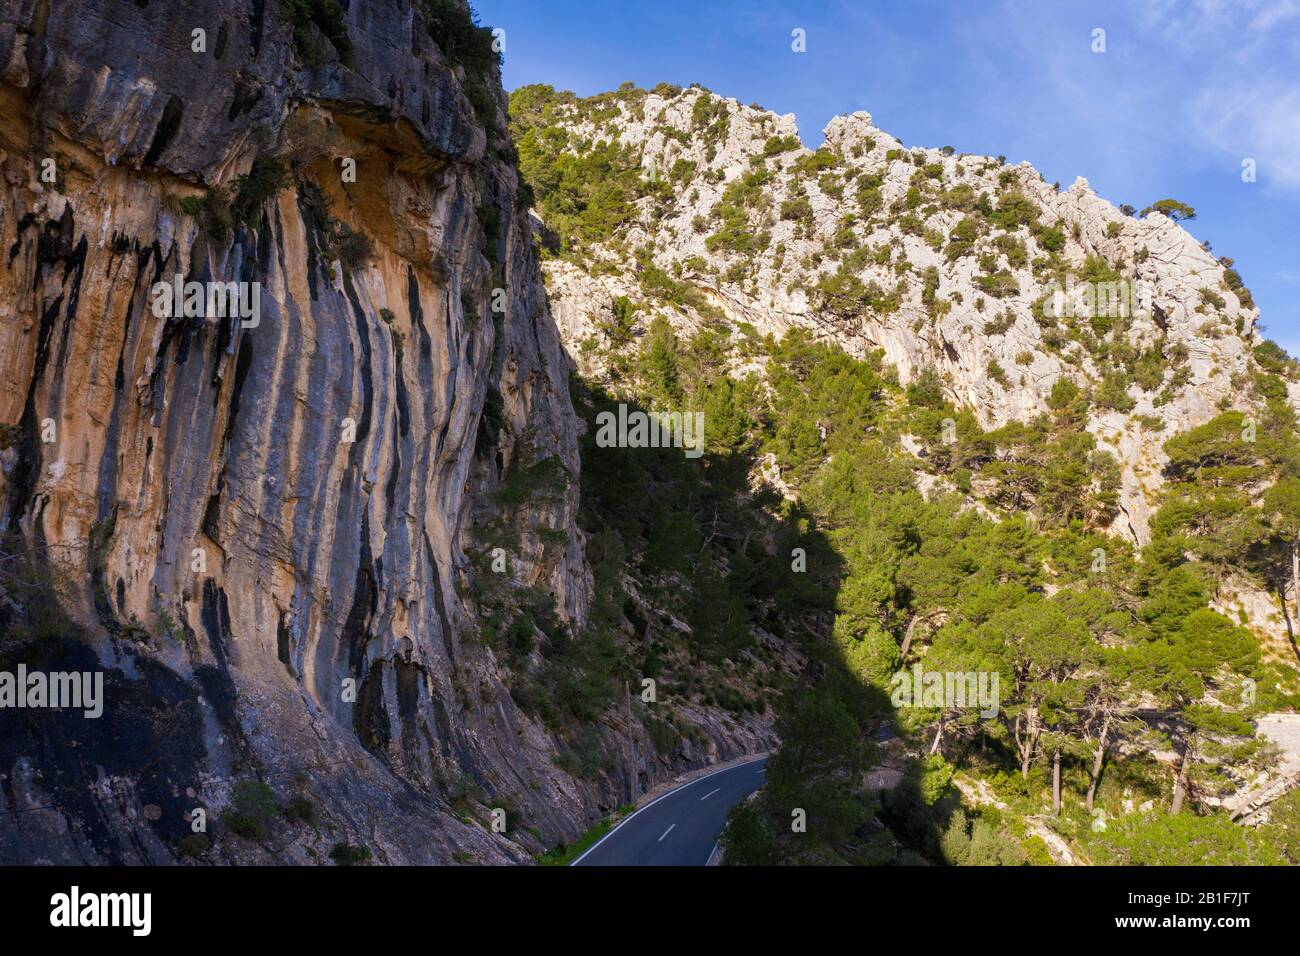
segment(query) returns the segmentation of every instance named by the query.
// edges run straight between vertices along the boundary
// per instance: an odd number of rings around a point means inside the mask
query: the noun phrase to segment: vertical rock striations
[[[0,4],[1,115],[0,404],[4,551],[60,592],[70,621],[43,643],[49,666],[108,668],[108,701],[102,725],[7,711],[0,760],[0,860],[163,862],[191,835],[190,809],[220,810],[260,780],[304,810],[287,846],[223,843],[222,857],[306,862],[341,842],[366,847],[385,862],[507,861],[581,829],[596,807],[596,788],[577,784],[552,763],[553,740],[513,703],[462,595],[472,583],[472,531],[512,466],[554,458],[562,492],[526,509],[533,533],[509,558],[512,576],[552,596],[560,617],[580,626],[590,599],[589,575],[576,525],[578,422],[568,397],[568,366],[549,313],[518,189],[495,66],[457,61],[421,2],[350,3],[340,34],[327,19],[293,19],[294,6],[273,0],[68,4],[7,0]],[[156,316],[154,285],[182,281],[259,284],[259,317]],[[510,807],[534,832],[495,836],[466,819],[465,805]],[[7,624],[30,619],[33,607],[11,586],[3,610]],[[15,644],[15,624],[3,661],[34,652]],[[81,744],[80,763],[69,758],[70,734]]]

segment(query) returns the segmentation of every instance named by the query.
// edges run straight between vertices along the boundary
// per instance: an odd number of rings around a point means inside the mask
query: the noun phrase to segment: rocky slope
[[[1299,702],[1294,614],[1300,585],[1300,461],[1294,456],[1299,365],[1258,332],[1259,315],[1231,259],[1217,258],[1178,223],[1195,211],[1169,198],[1141,212],[1102,201],[1081,178],[1064,191],[1024,163],[905,146],[861,113],[832,120],[817,151],[802,146],[793,120],[694,88],[625,86],[587,99],[539,85],[512,92],[510,110],[522,171],[536,193],[534,224],[555,319],[583,377],[659,408],[706,410],[711,443],[785,498],[831,546],[821,657],[780,705],[781,746],[770,761],[765,791],[734,813],[722,840],[730,860],[746,864],[1027,863],[1174,859],[1147,852],[1160,828],[1219,828],[1234,860],[1275,859],[1279,829],[1252,831],[1183,812],[1279,795],[1295,781],[1269,756],[1266,728],[1291,716]],[[1001,700],[977,720],[966,703],[883,693],[923,667],[928,677],[1001,673]],[[881,796],[870,740],[890,739],[877,722],[894,723],[906,767]],[[791,811],[839,793],[812,840],[788,831]],[[986,802],[1019,817],[972,821]],[[1120,821],[1105,837],[1091,822],[1096,809]],[[807,754],[836,751],[818,774]],[[1135,802],[1139,779],[1162,799]],[[1189,834],[1166,845],[1201,845]]]
[[[515,97],[515,123],[537,131],[534,149],[578,151],[612,144],[616,166],[651,184],[617,228],[592,229],[584,219],[564,237],[569,254],[545,263],[557,323],[575,355],[610,320],[613,301],[625,295],[688,330],[721,316],[735,328],[779,335],[793,327],[811,328],[857,355],[880,349],[906,384],[927,367],[940,373],[947,396],[989,429],[1042,412],[1056,380],[1106,387],[1107,403],[1092,416],[1088,430],[1120,461],[1122,518],[1113,528],[1140,546],[1149,539],[1149,517],[1161,483],[1162,443],[1172,434],[1203,423],[1227,408],[1256,408],[1239,384],[1251,368],[1258,312],[1229,261],[1217,259],[1180,225],[1156,210],[1136,219],[1096,195],[1082,178],[1066,189],[1045,182],[1033,166],[935,148],[906,147],[861,112],[832,119],[816,152],[800,145],[795,120],[693,88],[662,86],[648,92],[629,88],[583,100],[539,88]],[[1126,288],[1133,302],[1111,309],[1105,296]],[[1087,314],[1084,287],[1096,290],[1099,316]],[[676,283],[665,296],[662,274]]]
[[[694,738],[658,755],[639,723],[616,716],[598,729],[609,756],[600,774],[577,777],[556,765],[570,738],[520,709],[480,628],[474,530],[498,518],[512,478],[545,461],[560,475],[553,494],[512,499],[513,544],[503,551],[510,585],[543,595],[571,630],[584,627],[593,588],[577,526],[580,423],[569,400],[567,362],[550,316],[516,178],[496,66],[472,61],[485,38],[454,3],[315,4],[339,18],[305,16],[302,4],[239,0],[208,4],[49,4],[41,0],[0,2],[0,170],[0,333],[5,665],[41,660],[48,669],[107,670],[106,714],[99,723],[60,713],[5,711],[0,739],[0,861],[163,862],[183,851],[212,860],[313,861],[342,843],[387,862],[514,861],[582,831],[590,820],[676,769],[762,746],[764,730],[700,711]],[[258,321],[156,315],[154,283],[187,280],[260,283]],[[297,808],[256,840],[213,829],[195,847],[190,812],[259,814],[254,781]],[[492,834],[484,824],[489,807],[508,807],[510,833]]]

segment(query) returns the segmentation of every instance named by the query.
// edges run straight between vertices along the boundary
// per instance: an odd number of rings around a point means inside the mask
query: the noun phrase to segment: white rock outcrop
[[[934,148],[910,148],[875,126],[868,112],[832,118],[821,149],[785,148],[772,138],[798,136],[795,120],[692,87],[682,92],[621,98],[595,114],[572,105],[559,113],[572,142],[614,141],[638,151],[646,175],[675,174],[667,202],[646,198],[609,246],[589,251],[602,262],[599,270],[552,258],[544,267],[554,314],[568,349],[585,373],[600,373],[594,349],[585,348],[622,294],[637,302],[643,329],[657,312],[688,333],[708,321],[699,308],[656,302],[641,294],[632,250],[648,250],[653,264],[698,290],[729,324],[778,335],[804,327],[858,355],[880,349],[905,384],[927,366],[939,372],[949,397],[989,428],[1042,413],[1055,382],[1066,376],[1081,385],[1100,383],[1109,369],[1099,344],[1111,324],[1132,354],[1157,350],[1163,371],[1158,382],[1126,385],[1133,407],[1093,416],[1088,428],[1121,465],[1121,515],[1114,530],[1145,544],[1167,438],[1233,407],[1250,411],[1252,398],[1233,381],[1249,372],[1258,312],[1246,294],[1232,291],[1229,269],[1177,223],[1156,211],[1135,219],[1096,194],[1082,177],[1066,189],[1045,182],[1032,165]],[[1097,329],[1086,315],[1043,321],[1042,306],[1062,277],[1076,276],[1090,263],[1118,273],[1129,286],[1097,287],[1098,296],[1132,293],[1123,306],[1102,297]],[[745,210],[753,247],[734,252],[715,239],[728,187],[763,169]],[[817,287],[842,270],[890,302],[884,309],[864,304],[850,314],[830,312]],[[997,225],[989,212],[1019,200],[1032,224]],[[966,249],[953,246],[958,225],[970,216],[980,228]],[[727,120],[700,128],[696,103],[705,96],[711,114]]]

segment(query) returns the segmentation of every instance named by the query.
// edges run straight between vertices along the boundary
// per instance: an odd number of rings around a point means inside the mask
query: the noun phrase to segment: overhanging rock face
[[[589,602],[589,575],[576,525],[578,423],[567,392],[568,366],[549,313],[517,189],[495,69],[478,79],[445,57],[417,9],[397,1],[350,5],[345,47],[334,47],[314,24],[296,31],[272,2],[229,0],[202,8],[158,1],[116,4],[0,3],[2,211],[0,215],[0,421],[5,422],[0,479],[6,552],[34,554],[31,565],[57,584],[64,612],[82,628],[55,628],[42,645],[52,666],[109,668],[103,723],[7,710],[0,748],[0,810],[23,810],[0,823],[0,861],[165,861],[191,832],[191,810],[224,808],[239,782],[263,780],[283,797],[301,793],[317,804],[328,842],[365,845],[386,862],[510,861],[584,828],[597,796],[553,765],[554,739],[514,705],[463,595],[472,585],[473,528],[516,456],[557,459],[566,480],[559,494],[527,509],[527,533],[510,557],[513,577],[552,596],[562,617],[580,624]],[[257,316],[157,315],[155,284],[180,282],[257,284]],[[496,837],[451,811],[449,799],[470,789],[489,805],[515,806],[536,833]],[[297,836],[274,858],[305,863],[320,851]],[[251,845],[223,848],[229,859],[270,852]],[[275,181],[261,196],[237,177]],[[11,593],[4,614],[29,611]]]

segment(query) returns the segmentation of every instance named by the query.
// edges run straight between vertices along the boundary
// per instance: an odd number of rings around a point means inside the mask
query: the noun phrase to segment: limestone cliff
[[[505,555],[510,581],[545,594],[570,627],[581,628],[592,595],[582,536],[576,527],[579,422],[568,397],[568,364],[548,310],[507,135],[495,55],[486,69],[465,51],[484,38],[461,6],[392,1],[336,6],[243,0],[71,4],[10,0],[0,3],[0,246],[0,408],[6,623],[21,642],[4,648],[4,664],[40,656],[51,669],[108,669],[107,711],[101,721],[9,711],[0,741],[0,861],[165,862],[193,832],[191,811],[223,812],[256,780],[303,809],[274,841],[223,841],[214,858],[310,862],[339,844],[366,848],[383,862],[521,861],[668,773],[669,762],[637,753],[645,730],[623,727],[613,770],[595,780],[574,778],[554,761],[564,743],[512,700],[472,603],[474,529],[494,516],[509,476],[543,461],[557,467],[558,493],[524,498],[513,517],[522,532]],[[261,313],[254,319],[157,315],[155,284],[182,281],[258,283]],[[486,807],[509,808],[510,833],[493,835],[482,823]],[[67,618],[33,625],[54,594]],[[710,759],[699,749],[677,755],[687,765]],[[754,747],[724,737],[709,748]],[[336,10],[338,21],[300,10]]]

